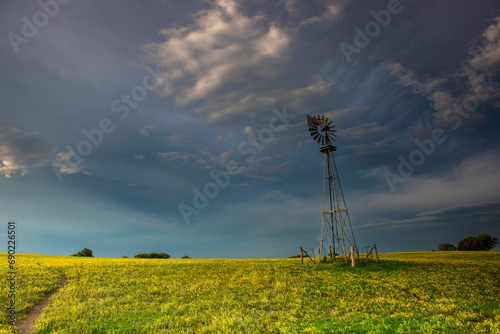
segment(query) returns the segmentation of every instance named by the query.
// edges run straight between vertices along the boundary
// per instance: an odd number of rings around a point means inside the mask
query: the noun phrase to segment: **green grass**
[[[28,255],[18,256],[18,296],[20,317],[28,312],[33,303],[41,300],[46,292],[56,288],[62,272],[68,279],[68,286],[57,293],[37,324],[37,333],[488,333],[500,333],[500,252],[426,252],[381,254],[379,263],[362,263],[354,268],[343,262],[320,264],[300,263],[300,259],[179,260],[83,258]],[[0,325],[0,333],[14,333],[4,318]],[[7,305],[8,299],[3,288],[0,303]]]

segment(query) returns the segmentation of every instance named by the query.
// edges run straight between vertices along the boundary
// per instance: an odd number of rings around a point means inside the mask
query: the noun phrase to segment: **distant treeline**
[[[300,253],[299,255],[290,256],[289,258],[300,258],[301,257]],[[304,254],[303,257],[308,257],[308,255]]]
[[[143,253],[135,255],[134,259],[135,258],[158,258],[169,259],[170,257],[170,255],[166,253],[162,252],[160,253]]]

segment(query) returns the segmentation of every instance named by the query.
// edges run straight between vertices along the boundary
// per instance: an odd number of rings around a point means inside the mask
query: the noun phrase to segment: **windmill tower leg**
[[[338,218],[339,228],[341,233],[341,237],[342,245],[346,261],[348,260],[347,255],[346,241],[352,246],[354,247],[354,251],[359,255],[359,254],[351,224],[347,206],[345,200],[342,189],[341,185],[340,180],[334,158],[332,153],[330,152],[331,156],[332,166],[332,171],[334,175],[333,181],[335,190],[334,193],[335,200]]]

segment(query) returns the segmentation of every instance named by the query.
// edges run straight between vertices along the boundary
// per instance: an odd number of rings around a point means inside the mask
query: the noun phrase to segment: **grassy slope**
[[[18,312],[24,313],[47,292],[57,287],[61,272],[70,280],[68,286],[58,294],[37,325],[37,333],[299,333],[420,333],[500,333],[500,252],[428,252],[382,254],[380,263],[363,264],[353,268],[343,263],[316,265],[308,264],[300,265],[300,259],[243,260],[177,260],[82,258],[30,255],[18,256]],[[2,286],[0,303],[7,305],[6,289]],[[11,332],[3,318],[0,333]]]

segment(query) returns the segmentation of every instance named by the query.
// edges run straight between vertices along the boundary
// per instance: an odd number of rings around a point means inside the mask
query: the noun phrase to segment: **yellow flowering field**
[[[56,293],[36,324],[36,333],[281,333],[500,333],[500,252],[424,252],[381,254],[379,263],[362,263],[353,268],[343,262],[320,264],[300,263],[300,259],[146,259],[87,258],[33,255],[17,255],[16,300],[18,319],[23,319],[34,303],[42,301],[46,293],[58,288],[61,275],[68,279],[68,285]],[[0,323],[0,333],[16,333],[5,312]],[[5,279],[1,289],[0,301],[6,310],[9,304],[8,283]],[[8,276],[7,255],[2,254],[4,265],[0,269],[3,278]]]

